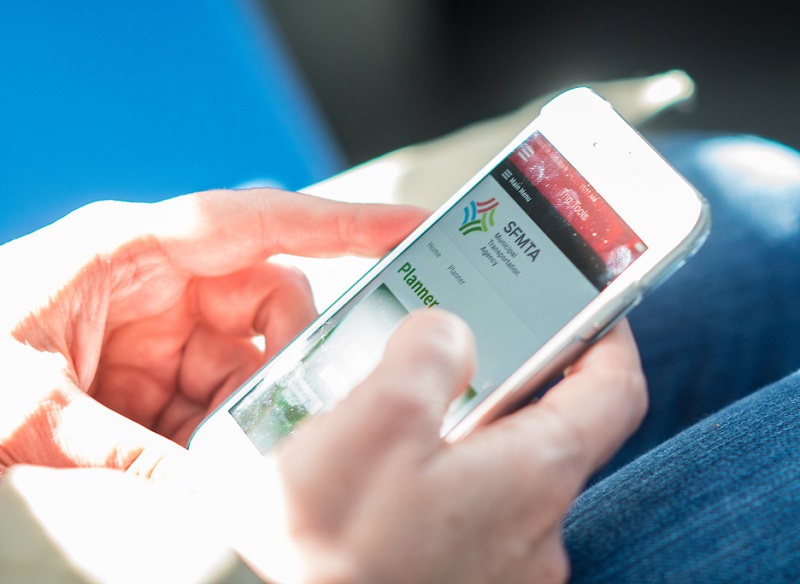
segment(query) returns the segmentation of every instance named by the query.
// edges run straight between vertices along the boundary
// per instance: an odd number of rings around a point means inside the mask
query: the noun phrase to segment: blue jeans
[[[563,524],[574,582],[685,582],[800,581],[800,372],[800,284],[800,154],[776,144],[748,137],[682,135],[658,140],[655,145],[712,202],[712,234],[696,257],[636,309],[629,318],[639,344],[650,389],[651,409],[642,427],[580,497]]]

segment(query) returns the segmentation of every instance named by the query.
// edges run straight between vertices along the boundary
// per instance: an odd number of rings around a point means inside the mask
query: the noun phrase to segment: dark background
[[[655,73],[675,68],[685,69],[697,82],[697,97],[691,107],[660,117],[646,129],[684,128],[754,133],[800,147],[800,71],[799,16],[790,1],[724,2],[706,0],[659,2],[627,0],[543,2],[516,0],[261,0],[271,12],[296,62],[352,164],[401,146],[436,136],[482,118],[507,112],[544,93],[589,81]]]

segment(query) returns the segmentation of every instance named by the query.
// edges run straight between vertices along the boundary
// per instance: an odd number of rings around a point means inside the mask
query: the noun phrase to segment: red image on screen
[[[603,260],[612,276],[618,275],[647,249],[646,245],[572,165],[539,133],[535,133],[516,149],[510,158],[512,162],[588,244]]]

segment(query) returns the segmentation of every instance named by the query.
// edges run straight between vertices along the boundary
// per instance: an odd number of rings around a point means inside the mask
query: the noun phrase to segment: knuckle
[[[612,377],[608,381],[606,386],[613,389],[616,396],[616,400],[627,414],[627,429],[632,432],[641,422],[648,408],[648,396],[646,379],[641,367],[625,369],[618,369],[611,372]]]
[[[286,266],[280,265],[280,286],[294,291],[306,293],[307,291],[310,295],[311,287],[308,278],[302,270],[293,266]]]
[[[543,583],[559,583],[567,581],[570,571],[569,562],[558,527],[554,526],[542,537],[533,537],[527,542],[525,556],[506,558],[507,564],[520,566],[521,570],[516,570],[514,581],[519,581]]]
[[[400,379],[394,377],[384,379],[378,387],[371,388],[373,398],[382,404],[381,409],[385,409],[388,415],[401,421],[408,419],[417,419],[427,414],[429,409],[427,400],[417,391],[413,391]]]
[[[341,247],[349,247],[354,245],[354,237],[358,232],[353,230],[353,225],[359,223],[357,216],[355,222],[349,217],[344,214],[336,214],[335,219],[336,234]],[[356,211],[358,214],[358,207]]]
[[[534,556],[536,571],[533,581],[549,583],[557,583],[567,581],[570,571],[569,561],[568,557],[561,534],[560,528],[556,526],[537,546]]]
[[[629,372],[629,376],[628,383],[626,384],[628,396],[636,414],[637,418],[637,422],[640,422],[644,417],[649,405],[649,398],[647,388],[647,382],[644,373],[640,367],[633,371]]]
[[[539,445],[535,450],[538,479],[542,476],[552,477],[559,482],[559,487],[548,489],[547,492],[550,504],[547,508],[552,510],[554,519],[558,521],[571,505],[586,480],[586,469],[591,467],[592,437],[587,434],[583,427],[564,419],[556,413],[551,411],[547,403],[541,403],[547,413],[547,431],[550,439],[545,443]]]
[[[540,581],[548,583],[559,583],[567,581],[570,572],[568,562],[564,553],[550,558],[544,562]]]
[[[419,444],[429,444],[428,440],[435,436],[437,444],[442,419],[434,399],[417,385],[389,372],[368,380],[360,389],[362,397],[366,398],[362,403],[364,413],[369,417],[371,427],[385,439],[394,439],[399,436],[406,436]]]
[[[542,407],[549,420],[548,429],[551,438],[548,448],[543,451],[549,453],[545,461],[558,467],[571,466],[582,461],[591,444],[591,439],[581,425],[573,422],[568,418],[563,417],[560,412],[556,411],[546,402],[542,402],[536,407]]]

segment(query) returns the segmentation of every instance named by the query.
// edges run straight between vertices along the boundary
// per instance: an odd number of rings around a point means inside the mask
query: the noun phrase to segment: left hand
[[[373,205],[351,205],[267,189],[245,191],[200,193],[149,205],[103,202],[86,206],[49,227],[0,247],[0,272],[5,289],[0,307],[0,355],[4,379],[0,395],[0,471],[18,462],[51,466],[94,466],[116,468],[150,476],[163,458],[178,454],[196,425],[225,397],[315,317],[310,289],[302,273],[265,260],[280,253],[314,256],[383,254],[396,244],[425,217],[425,212],[414,208]],[[266,349],[262,352],[251,341],[255,335],[264,335]]]

